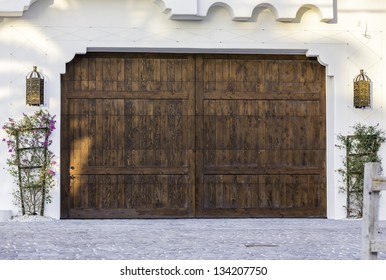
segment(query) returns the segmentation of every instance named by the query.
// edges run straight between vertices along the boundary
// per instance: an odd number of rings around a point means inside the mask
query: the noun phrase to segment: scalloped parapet
[[[0,0],[0,17],[18,17],[23,15],[24,11],[28,10],[31,5],[38,0]]]
[[[219,6],[224,7],[230,11],[234,20],[243,21],[251,20],[256,9],[261,10],[266,9],[270,9],[277,21],[290,22],[298,22],[303,10],[313,9],[319,16],[321,21],[330,22],[334,20],[334,4],[335,0],[268,0],[264,1],[254,0],[224,0],[220,1],[212,0],[155,0],[155,2],[159,4],[164,8],[164,12],[170,14],[171,19],[178,20],[201,20],[205,18],[210,8],[214,6]]]

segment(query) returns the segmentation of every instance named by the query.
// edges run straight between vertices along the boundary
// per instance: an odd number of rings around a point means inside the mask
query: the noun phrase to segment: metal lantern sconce
[[[362,108],[371,107],[371,79],[365,74],[363,69],[360,69],[360,74],[355,77],[353,81],[354,81],[354,107],[357,108]]]
[[[33,71],[29,73],[26,77],[26,104],[32,106],[39,106],[44,104],[44,77],[41,73],[37,71],[37,66],[33,66]]]

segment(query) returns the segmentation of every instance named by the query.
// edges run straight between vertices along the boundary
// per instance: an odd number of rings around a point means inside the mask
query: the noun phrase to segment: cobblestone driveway
[[[161,259],[196,260],[204,259],[219,260],[234,259],[249,260],[253,259],[282,260],[303,260],[360,259],[361,229],[361,220],[293,219],[180,219],[168,220],[56,220],[25,222],[0,222],[0,259],[5,260],[21,259],[26,260],[34,259],[55,260],[79,259],[86,260],[94,259],[123,260]],[[379,259],[386,259],[386,255],[382,252]],[[382,228],[386,228],[386,222],[381,223]]]

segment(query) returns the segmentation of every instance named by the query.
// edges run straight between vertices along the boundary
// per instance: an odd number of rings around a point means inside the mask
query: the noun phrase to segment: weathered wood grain
[[[165,217],[326,217],[325,146],[325,71],[316,59],[299,56],[265,55],[218,55],[119,53],[91,53],[77,56],[66,67],[66,74],[62,75],[61,218],[118,218]]]

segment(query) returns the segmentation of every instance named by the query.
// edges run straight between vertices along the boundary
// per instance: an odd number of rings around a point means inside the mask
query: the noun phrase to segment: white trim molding
[[[38,0],[0,0],[0,17],[19,17],[23,15],[24,11],[28,10],[31,5]]]
[[[165,13],[170,14],[170,18],[174,20],[201,20],[205,18],[210,8],[217,6],[226,8],[231,14],[234,21],[248,21],[254,18],[255,14],[263,10],[268,9],[273,13],[277,21],[286,22],[298,22],[305,11],[311,9],[319,15],[321,21],[326,22],[333,22],[336,6],[336,0],[281,0],[268,0],[264,1],[256,0],[222,0],[218,1],[214,0],[153,0],[157,3],[161,5]],[[20,17],[36,0],[0,0],[0,17]]]
[[[326,22],[333,22],[334,18],[335,18],[336,0],[284,0],[268,0],[264,1],[256,0],[222,0],[218,1],[214,0],[155,0],[155,2],[161,5],[164,9],[165,13],[170,14],[170,18],[174,20],[201,20],[205,18],[210,8],[216,6],[220,6],[226,8],[231,13],[233,20],[240,21],[249,21],[253,18],[255,14],[263,10],[268,9],[273,13],[277,21],[286,22],[298,22],[303,13],[310,9],[314,10],[319,16],[321,21]]]

